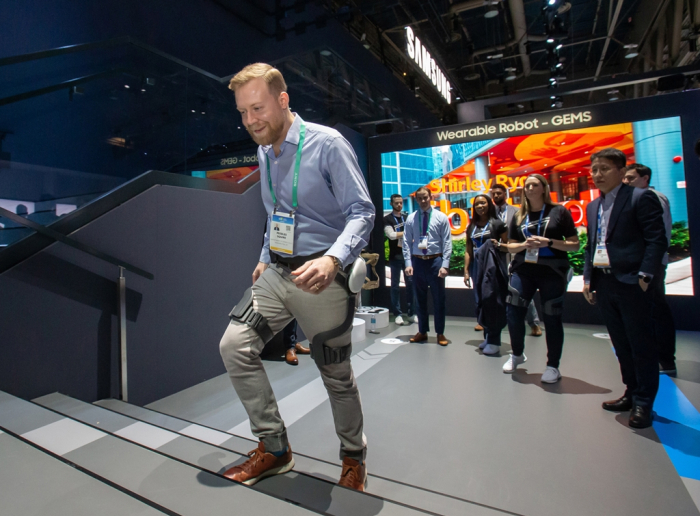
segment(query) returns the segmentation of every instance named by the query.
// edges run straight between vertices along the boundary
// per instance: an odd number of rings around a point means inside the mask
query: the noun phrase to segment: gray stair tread
[[[268,514],[298,516],[310,514],[308,510],[263,494],[210,473],[180,462],[69,418],[56,419],[56,414],[40,406],[0,392],[0,426],[18,434],[30,441],[131,492],[139,495],[175,513],[194,516],[224,514],[229,515],[233,510],[255,514]],[[155,442],[163,441],[164,435],[157,432],[146,436]],[[114,426],[114,419],[105,418],[106,426]],[[35,428],[30,429],[24,419],[31,420]]]
[[[389,500],[393,500],[421,510],[448,516],[494,516],[505,512],[457,498],[371,475],[370,469],[368,492]],[[247,439],[196,424],[149,409],[133,405],[114,399],[107,399],[96,402],[95,404],[129,416],[133,418],[201,439],[226,449],[243,454],[254,448],[256,443]],[[295,470],[307,474],[335,482],[340,476],[341,466],[324,461],[295,454]]]
[[[104,516],[162,516],[164,513],[92,477],[8,434],[0,431],[0,496],[3,506],[1,511],[3,515],[12,516],[46,515],[59,516],[93,516],[97,514]]]
[[[87,424],[96,426],[125,438],[136,440],[167,455],[216,473],[221,473],[233,465],[242,462],[247,458],[245,454],[252,448],[250,441],[245,441],[244,451],[238,452],[215,446],[150,424],[120,413],[116,413],[96,405],[88,404],[56,393],[33,400],[37,403],[77,419]],[[255,485],[253,489],[296,503],[304,507],[336,516],[360,516],[364,515],[399,516],[418,516],[426,513],[399,504],[339,487],[335,483],[340,473],[339,468],[334,479],[321,479],[293,471],[284,475],[271,477]],[[180,427],[181,431],[190,425],[170,421],[170,427]],[[227,434],[210,432],[210,437],[217,441],[217,437],[226,438]],[[164,422],[163,417],[158,417],[159,422]]]

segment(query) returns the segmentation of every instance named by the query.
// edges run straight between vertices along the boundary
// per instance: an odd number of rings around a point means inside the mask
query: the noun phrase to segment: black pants
[[[636,405],[651,407],[657,394],[659,382],[658,355],[656,348],[652,318],[652,303],[655,287],[653,282],[645,293],[638,284],[628,284],[618,281],[613,274],[604,274],[595,268],[593,272],[596,276],[596,288],[597,302],[611,338],[619,362],[623,382],[626,386],[625,395],[631,397]]]
[[[563,303],[567,285],[566,280],[558,273],[546,265],[532,264],[524,264],[514,271],[510,279],[510,287],[518,292],[521,301],[518,306],[511,304],[507,305],[507,315],[508,325],[511,341],[512,353],[518,357],[524,353],[525,321],[529,305],[536,292],[540,290],[540,298],[544,309],[542,318],[546,329],[545,335],[547,347],[547,366],[559,368],[563,348],[564,334],[562,319]]]
[[[419,319],[419,332],[424,333],[429,333],[428,304],[428,289],[430,289],[433,301],[435,330],[437,334],[444,334],[445,328],[445,279],[438,276],[442,263],[442,257],[438,257],[427,260],[423,260],[415,257],[412,259],[413,271],[413,281],[415,292],[416,311]]]
[[[652,302],[652,316],[654,327],[654,333],[659,359],[659,363],[663,369],[675,369],[676,331],[673,316],[666,300],[665,289],[666,266],[663,266],[662,271],[656,274],[652,282],[653,291]]]

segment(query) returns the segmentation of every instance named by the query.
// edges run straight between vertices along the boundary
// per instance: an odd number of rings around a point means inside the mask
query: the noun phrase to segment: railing
[[[149,171],[126,183],[47,226],[34,222],[1,207],[0,216],[33,231],[30,235],[0,251],[0,275],[54,243],[59,242],[118,267],[119,272],[118,283],[118,331],[120,362],[120,374],[119,387],[121,400],[128,401],[128,386],[126,287],[125,270],[153,281],[154,275],[142,269],[78,241],[68,235],[152,187],[159,185],[174,186],[242,194],[259,180],[259,174],[253,174],[236,183],[197,178],[156,171]]]

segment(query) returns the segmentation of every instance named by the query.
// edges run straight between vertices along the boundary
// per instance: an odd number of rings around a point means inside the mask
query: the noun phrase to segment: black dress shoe
[[[652,412],[651,407],[635,406],[632,410],[629,420],[629,427],[636,428],[640,429],[645,428],[652,426],[653,416]]]
[[[619,399],[608,401],[602,403],[602,408],[608,411],[617,412],[622,412],[627,411],[632,409],[632,401],[628,396],[624,396]]]

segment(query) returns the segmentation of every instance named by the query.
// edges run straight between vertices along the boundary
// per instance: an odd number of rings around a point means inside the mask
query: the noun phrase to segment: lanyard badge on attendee
[[[539,248],[535,248],[533,249],[526,249],[525,261],[529,263],[537,263],[539,255]],[[523,232],[525,237],[528,238],[532,236],[529,230],[530,217],[528,212]],[[537,229],[537,236],[543,236],[540,233],[545,207],[547,205],[543,205],[540,215],[538,224]]]
[[[426,254],[425,250],[427,250],[428,246],[428,239],[427,235],[429,228],[433,210],[431,209],[427,220],[427,224],[423,224],[423,228],[420,233],[420,239],[418,245],[418,249],[424,250],[423,254]],[[426,213],[421,211],[420,210],[421,218],[421,223],[423,223]]]
[[[594,267],[603,267],[605,268],[610,267],[610,261],[606,247],[607,221],[603,224],[604,219],[603,214],[602,198],[601,200],[597,214],[597,233],[595,253],[594,252],[593,263]]]
[[[275,252],[293,255],[294,249],[295,213],[298,207],[297,196],[300,166],[302,154],[302,149],[305,137],[305,124],[301,121],[299,139],[294,168],[292,191],[292,209],[290,213],[282,212],[278,212],[278,201],[273,188],[270,171],[269,158],[266,153],[267,176],[270,192],[274,205],[270,227],[270,250]]]
[[[478,242],[476,239],[476,232],[478,228],[475,223],[475,226],[472,232],[471,238],[473,243],[475,244],[477,249],[479,249],[483,244],[484,237],[486,233],[487,228],[485,226],[483,229],[481,233]]]

